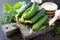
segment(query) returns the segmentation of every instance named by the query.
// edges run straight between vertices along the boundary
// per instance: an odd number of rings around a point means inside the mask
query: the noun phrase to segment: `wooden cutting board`
[[[16,33],[17,31],[18,33],[18,28],[14,26],[16,24],[14,23],[8,23],[10,24],[5,24],[1,26],[1,27],[3,31],[6,36],[10,36]]]
[[[32,31],[31,35],[30,33],[31,29],[31,25],[27,25],[19,23],[17,24],[18,26],[17,27],[19,28],[24,40],[26,40],[37,36],[45,33],[53,30],[54,28],[55,27],[50,27],[45,25],[43,25],[47,27],[46,28],[41,30],[36,31]]]

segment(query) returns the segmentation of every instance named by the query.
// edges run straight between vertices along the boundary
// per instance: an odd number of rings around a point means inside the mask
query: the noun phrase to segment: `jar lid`
[[[48,2],[44,3],[40,6],[43,8],[45,8],[45,10],[51,10],[49,11],[53,10],[57,10],[58,8],[57,4],[56,4],[52,2]]]

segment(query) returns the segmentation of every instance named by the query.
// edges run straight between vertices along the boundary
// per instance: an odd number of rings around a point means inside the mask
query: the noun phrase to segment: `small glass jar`
[[[40,6],[45,9],[45,13],[50,17],[53,17],[55,14],[55,12],[58,8],[57,4],[56,4],[52,2],[48,2],[44,3]]]

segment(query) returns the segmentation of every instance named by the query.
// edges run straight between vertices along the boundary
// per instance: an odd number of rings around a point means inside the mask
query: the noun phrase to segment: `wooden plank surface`
[[[2,30],[0,25],[0,40],[9,40]]]
[[[14,26],[16,24],[14,23],[8,23],[10,24],[5,24],[1,26],[2,29],[6,36],[10,36],[16,33],[17,31],[18,33],[18,28]]]
[[[32,34],[30,34],[31,29],[30,25],[26,25],[19,23],[18,22],[17,27],[19,27],[19,28],[24,40],[26,40],[37,36],[45,33],[50,31],[54,29],[54,27],[47,27],[46,29],[35,31],[32,32]]]

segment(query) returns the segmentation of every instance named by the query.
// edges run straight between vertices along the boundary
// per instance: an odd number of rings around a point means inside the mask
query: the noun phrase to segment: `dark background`
[[[60,35],[55,35],[53,31],[51,32],[50,32],[43,34],[29,40],[60,40]],[[0,20],[4,14],[4,9],[3,5],[5,2],[9,2],[9,3],[14,5],[16,2],[21,1],[23,0],[0,0]],[[23,40],[22,37],[21,33],[19,32],[9,37],[9,39],[14,40]],[[43,2],[48,2],[48,1],[56,3],[59,7],[60,9],[60,0],[43,0]],[[0,40],[6,40],[8,39],[4,39],[6,38],[3,33],[0,27]],[[27,3],[31,1],[30,0],[26,0]]]

